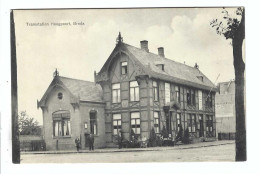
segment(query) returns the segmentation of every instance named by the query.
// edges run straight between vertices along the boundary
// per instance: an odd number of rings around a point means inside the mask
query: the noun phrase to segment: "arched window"
[[[55,137],[59,137],[70,136],[71,134],[70,117],[70,112],[68,111],[57,111],[52,114],[53,120],[53,136]]]
[[[90,133],[93,134],[97,135],[97,112],[95,111],[90,111]]]

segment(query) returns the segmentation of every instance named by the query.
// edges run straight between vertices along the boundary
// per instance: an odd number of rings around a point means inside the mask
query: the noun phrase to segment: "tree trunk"
[[[243,12],[241,21],[240,25],[238,29],[234,35],[233,42],[233,52],[235,76],[235,97],[236,119],[236,161],[246,161],[246,127],[244,99],[244,78],[245,64],[243,60],[242,49],[243,41],[245,36],[245,32],[244,16],[244,12]]]

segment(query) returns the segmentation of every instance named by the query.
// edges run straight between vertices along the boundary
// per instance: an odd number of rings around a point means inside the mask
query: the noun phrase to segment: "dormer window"
[[[164,64],[157,64],[156,66],[163,71],[164,71]]]
[[[198,79],[202,82],[203,82],[203,76],[197,76]]]
[[[121,62],[121,74],[123,75],[127,74],[127,62]]]

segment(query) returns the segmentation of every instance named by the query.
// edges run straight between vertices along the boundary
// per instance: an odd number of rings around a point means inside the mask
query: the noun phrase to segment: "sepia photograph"
[[[186,8],[132,8],[44,9],[14,9],[10,12],[11,36],[12,115],[12,155],[13,163],[23,164],[42,163],[136,163],[159,162],[231,162],[247,160],[246,146],[245,77],[245,7]]]

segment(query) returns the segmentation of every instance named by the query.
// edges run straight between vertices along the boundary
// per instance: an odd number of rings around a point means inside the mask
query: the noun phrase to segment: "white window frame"
[[[165,104],[170,103],[170,83],[165,82]]]
[[[134,132],[134,133],[138,135],[141,134],[141,123],[140,116],[140,112],[132,112],[131,115],[131,128]]]
[[[139,101],[139,86],[137,81],[131,81],[130,84],[130,101]]]
[[[113,114],[113,135],[118,135],[120,130],[122,130],[122,121],[121,114]]]
[[[155,133],[160,133],[160,122],[159,115],[159,111],[154,111],[154,127]]]
[[[115,103],[120,103],[121,101],[121,91],[120,87],[121,87],[120,83],[114,83],[116,84],[112,84],[112,102]]]

